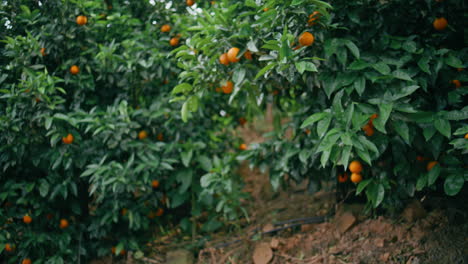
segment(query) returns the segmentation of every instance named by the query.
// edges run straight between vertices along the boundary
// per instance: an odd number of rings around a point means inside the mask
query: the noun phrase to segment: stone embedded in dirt
[[[189,251],[184,249],[177,249],[179,250],[169,251],[166,256],[166,260],[165,264],[193,264],[194,262],[194,258],[193,253]]]
[[[390,253],[387,252],[385,253],[380,256],[380,260],[384,262],[388,261],[389,257],[390,257]]]
[[[274,229],[274,226],[270,223],[269,223],[265,225],[262,229],[263,232],[268,232]]]
[[[344,212],[344,213],[336,218],[336,227],[340,233],[343,233],[350,229],[356,222],[356,218],[352,213],[348,212]]]
[[[376,246],[381,248],[384,247],[384,239],[380,238],[376,238],[375,240],[375,244]]]
[[[310,232],[315,230],[316,224],[305,224],[301,225],[301,232],[305,233],[306,232]]]
[[[268,243],[262,242],[264,243],[257,244],[253,253],[253,260],[254,264],[267,264],[271,261],[273,257],[273,253]]]
[[[270,247],[273,249],[278,249],[279,245],[279,240],[277,238],[273,238],[270,243]]]
[[[404,210],[402,213],[402,217],[405,221],[409,222],[413,222],[422,218],[426,216],[427,212],[426,211],[419,200],[413,200]]]

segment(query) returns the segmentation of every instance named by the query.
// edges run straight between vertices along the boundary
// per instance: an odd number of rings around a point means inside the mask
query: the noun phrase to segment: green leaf
[[[300,61],[295,63],[296,68],[300,74],[303,74],[305,70],[306,71],[316,72],[318,71],[314,63],[306,61]]]
[[[371,179],[367,179],[362,181],[358,184],[356,191],[356,195],[359,195],[372,181]]]
[[[257,47],[256,48],[256,44],[255,41],[251,40],[247,43],[247,49],[252,52],[257,52],[259,51]]]
[[[450,66],[456,68],[462,68],[464,67],[462,61],[458,58],[452,55],[450,55],[445,59],[445,63]]]
[[[427,184],[428,186],[433,185],[439,176],[440,174],[440,166],[441,165],[437,164],[428,172],[427,177]]]
[[[409,133],[409,128],[406,122],[397,120],[399,121],[393,122],[393,123],[395,130],[404,140],[409,146],[410,142]]]
[[[50,187],[49,183],[45,180],[41,180],[41,182],[39,186],[39,192],[41,196],[42,197],[46,197],[49,191]]]
[[[182,83],[173,88],[172,93],[172,94],[185,93],[190,92],[192,89],[192,85],[191,85],[188,83]]]
[[[357,60],[353,62],[348,66],[349,71],[350,70],[361,70],[366,68],[370,66],[370,64],[364,61],[360,60]]]
[[[417,181],[416,184],[416,189],[417,191],[421,191],[425,186],[426,188],[427,182],[427,174],[423,173],[425,174],[420,175],[420,176]]]
[[[439,118],[434,121],[434,127],[443,135],[448,138],[450,138],[451,134],[451,126],[449,121],[444,119]]]
[[[303,4],[305,0],[293,0],[291,4],[291,6],[294,6]]]
[[[376,63],[371,65],[373,69],[374,69],[383,75],[385,75],[389,74],[391,70],[389,66],[383,62],[378,62]]]
[[[182,170],[177,173],[176,176],[176,180],[181,184],[178,191],[180,195],[181,194],[186,193],[189,187],[191,186],[193,177],[193,171],[189,169],[185,169],[187,170]]]
[[[421,70],[429,74],[431,73],[430,71],[429,62],[428,64],[429,59],[427,57],[423,57],[418,61],[418,65]]]
[[[256,80],[260,77],[262,76],[268,71],[277,65],[277,63],[273,62],[267,65],[258,72],[254,79]]]
[[[243,80],[244,80],[246,73],[246,72],[245,68],[240,68],[234,72],[232,80],[236,85],[240,85]]]
[[[310,125],[311,125],[316,122],[321,120],[327,116],[329,114],[325,112],[318,112],[320,113],[316,113],[308,117],[302,124],[300,128],[302,129]]]
[[[329,126],[331,122],[331,117],[327,115],[325,119],[320,120],[317,125],[317,133],[319,137],[320,138],[324,136],[327,131]]]
[[[395,70],[392,74],[395,78],[408,81],[412,81],[412,78],[410,77],[408,73],[402,70]]]
[[[362,76],[356,79],[354,83],[354,88],[361,97],[364,92],[366,87],[366,78]]]
[[[453,196],[459,193],[463,186],[465,181],[463,175],[451,175],[447,177],[444,184],[444,190],[447,195],[452,196]]]
[[[212,169],[212,163],[210,159],[206,156],[204,155],[202,155],[198,157],[198,161],[203,170],[210,172]]]
[[[183,105],[182,104],[181,113],[181,117],[183,121],[183,122],[187,122],[188,118],[188,112],[189,114],[188,107],[188,101],[185,101]]]
[[[393,107],[393,103],[381,103],[383,104],[379,104],[379,110],[380,110],[378,118],[376,118],[373,122],[374,125],[376,129],[383,133],[386,133],[385,125],[392,111]]]
[[[346,45],[346,46],[357,60],[358,59],[360,58],[360,53],[358,48],[353,42],[349,40],[345,40],[344,44]]]
[[[182,162],[185,167],[189,167],[191,159],[192,159],[193,154],[193,150],[192,149],[188,151],[186,151],[181,153],[181,156]]]

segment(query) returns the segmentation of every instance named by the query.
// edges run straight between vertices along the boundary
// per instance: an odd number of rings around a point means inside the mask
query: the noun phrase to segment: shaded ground
[[[228,234],[221,232],[212,235],[211,239],[202,246],[202,250],[193,248],[197,255],[196,264],[219,264],[223,263],[240,264],[280,264],[319,263],[328,264],[361,263],[447,264],[468,263],[468,224],[466,220],[466,210],[458,214],[457,222],[444,202],[424,201],[413,200],[401,214],[390,218],[365,216],[362,210],[364,206],[359,204],[344,204],[336,201],[334,192],[320,192],[313,195],[306,193],[305,186],[294,186],[289,191],[272,192],[267,175],[262,173],[257,169],[250,170],[244,163],[239,171],[246,183],[245,191],[251,193],[252,199],[245,204],[250,216],[248,223],[245,219],[237,223],[240,231]],[[181,238],[176,233],[160,238],[152,244],[152,253],[138,262],[129,257],[124,261],[112,263],[153,263],[158,264],[168,263],[164,257],[168,252],[173,255],[176,248],[189,248],[192,243],[188,238]],[[246,143],[263,141],[258,128],[247,127],[238,129]],[[305,217],[310,223],[296,220]],[[98,263],[111,263],[110,260]],[[192,263],[188,261],[179,264]]]

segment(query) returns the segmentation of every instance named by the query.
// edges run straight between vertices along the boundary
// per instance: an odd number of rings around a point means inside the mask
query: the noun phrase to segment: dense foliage
[[[220,227],[223,220],[241,217],[242,182],[234,173],[238,160],[247,160],[270,172],[272,187],[286,186],[287,180],[311,179],[311,190],[319,189],[321,181],[338,181],[365,194],[371,207],[398,208],[404,199],[423,191],[441,189],[450,196],[459,193],[468,177],[468,139],[467,75],[465,68],[468,57],[462,0],[444,1],[375,1],[262,0],[184,1],[39,1],[2,1],[0,12],[0,258],[9,264],[31,259],[35,263],[67,263],[112,254],[119,256],[129,250],[141,253],[153,230],[167,231],[177,225],[186,233],[210,232]],[[265,110],[268,103],[274,105],[275,127],[265,143],[246,146],[231,133],[236,125],[248,123]],[[204,222],[201,228],[196,224],[201,218]],[[292,131],[292,136],[285,137],[286,131]]]

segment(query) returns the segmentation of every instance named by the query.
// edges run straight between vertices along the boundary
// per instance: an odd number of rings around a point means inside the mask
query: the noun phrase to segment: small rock
[[[194,262],[194,258],[192,252],[189,251],[184,249],[177,249],[179,250],[169,251],[166,256],[166,263],[164,264],[193,264]]]
[[[273,253],[268,243],[262,242],[264,243],[257,244],[253,253],[253,260],[254,264],[268,264],[271,260],[273,257]]]
[[[356,222],[356,218],[353,214],[349,212],[346,212],[341,215],[337,217],[336,222],[336,226],[339,232],[342,233],[343,233],[350,229]]]
[[[380,260],[384,262],[388,261],[389,257],[390,257],[390,253],[386,252],[388,253],[385,253],[380,256]]]
[[[310,232],[314,230],[316,225],[317,224],[304,224],[302,225],[301,226],[301,232]]]
[[[277,249],[279,246],[279,240],[275,238],[273,238],[270,243],[270,247],[273,249]]]
[[[262,229],[263,232],[267,232],[274,229],[274,226],[270,223],[269,223],[265,225]]]
[[[376,238],[378,239],[375,239],[375,244],[376,246],[381,248],[384,247],[384,239],[380,238]]]
[[[402,217],[405,221],[410,222],[410,223],[420,219],[426,216],[427,212],[426,211],[419,200],[413,200],[404,210],[402,213]]]

